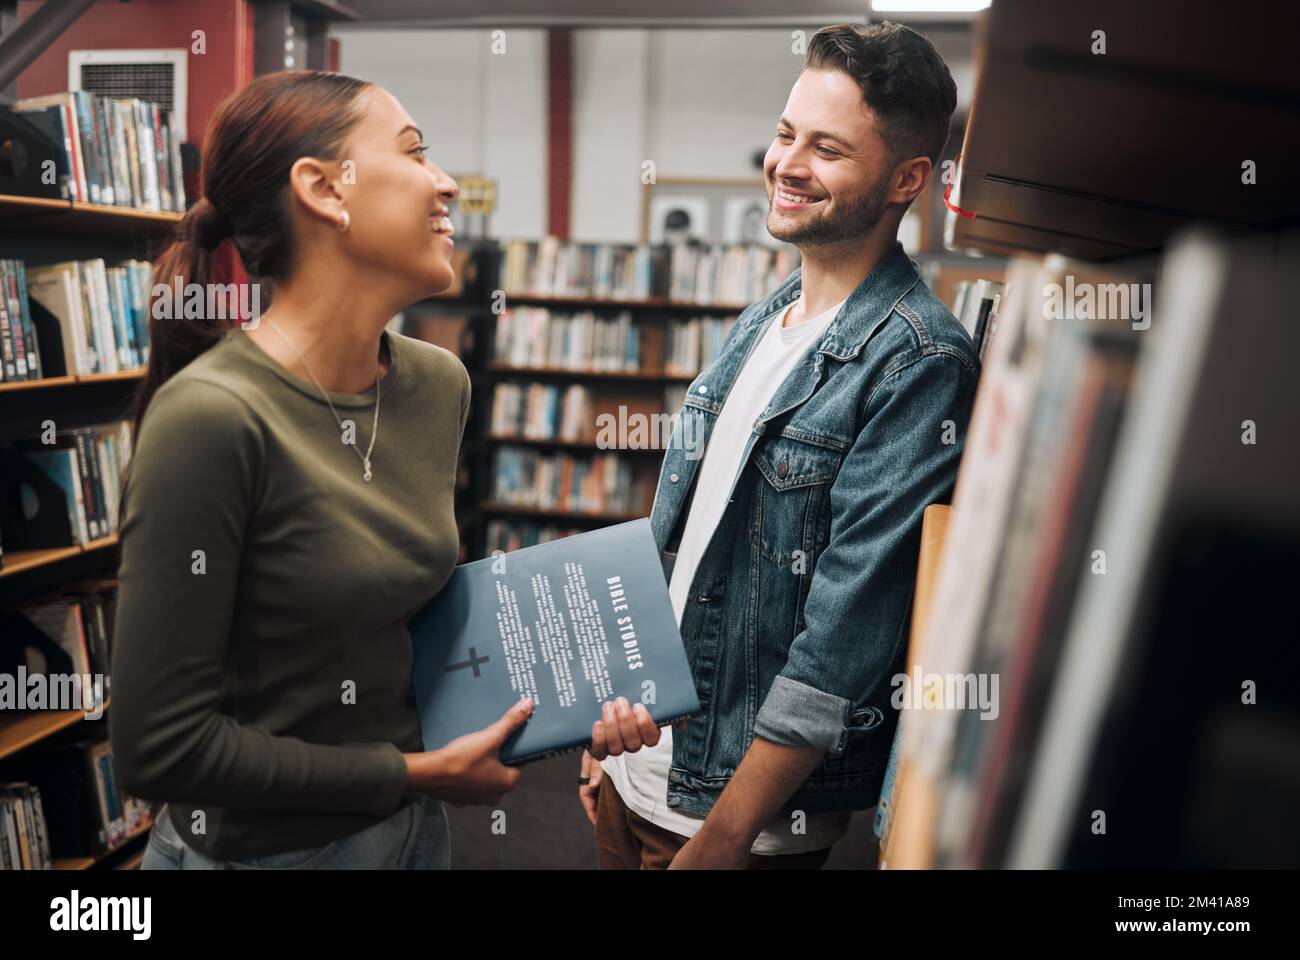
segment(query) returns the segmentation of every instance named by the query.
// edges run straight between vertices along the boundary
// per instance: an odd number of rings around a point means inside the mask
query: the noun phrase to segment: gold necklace
[[[371,456],[377,435],[381,394],[378,356],[376,356],[376,376],[375,383],[376,397],[372,433],[366,453],[362,455],[354,443],[348,444],[360,458],[363,466],[363,478],[365,482],[371,482],[373,475],[371,463]],[[277,324],[269,318],[264,318],[267,322],[290,347],[298,357],[302,364],[328,404],[341,432],[344,428],[330,397],[314,374],[302,353]]]

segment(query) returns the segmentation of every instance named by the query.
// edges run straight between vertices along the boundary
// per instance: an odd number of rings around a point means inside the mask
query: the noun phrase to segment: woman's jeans
[[[155,820],[141,868],[149,870],[290,869],[449,869],[450,849],[448,824],[441,802],[423,795],[374,826],[318,847],[240,860],[214,860],[186,845],[173,827],[168,809],[164,806]]]

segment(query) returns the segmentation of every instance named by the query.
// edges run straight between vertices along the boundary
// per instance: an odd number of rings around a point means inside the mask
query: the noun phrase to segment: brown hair
[[[926,156],[937,166],[949,135],[951,118],[956,106],[956,87],[949,70],[933,44],[923,34],[901,24],[885,21],[866,26],[846,22],[818,29],[810,41],[805,60],[805,69],[835,69],[850,75],[861,88],[865,102],[881,120],[880,133],[895,162],[909,157]]]
[[[294,162],[303,156],[338,159],[348,134],[359,119],[358,97],[371,84],[339,73],[295,69],[261,76],[219,104],[206,130],[199,174],[202,198],[187,211],[170,243],[155,260],[151,291],[159,285],[171,286],[179,276],[181,285],[216,283],[214,258],[223,240],[230,238],[250,279],[277,281],[289,276],[295,258],[288,200],[289,172]],[[146,375],[135,397],[135,424],[137,431],[152,397],[165,381],[220,340],[232,322],[222,310],[218,316],[155,316],[152,292],[150,299],[150,356]]]

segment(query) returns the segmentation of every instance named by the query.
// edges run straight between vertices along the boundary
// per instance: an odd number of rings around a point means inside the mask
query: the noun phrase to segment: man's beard
[[[887,207],[888,180],[881,179],[868,191],[841,205],[835,214],[821,214],[796,225],[773,227],[772,217],[776,186],[769,204],[768,229],[774,238],[795,245],[817,245],[834,243],[862,236],[869,232],[881,218]]]

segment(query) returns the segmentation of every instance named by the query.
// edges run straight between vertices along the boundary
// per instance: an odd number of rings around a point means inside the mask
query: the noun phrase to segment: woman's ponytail
[[[137,432],[149,401],[166,380],[221,339],[228,325],[228,320],[204,315],[187,317],[174,291],[185,291],[189,283],[205,288],[214,281],[214,260],[217,247],[231,234],[230,223],[205,196],[190,208],[178,225],[172,241],[155,260],[148,300],[150,340],[150,355],[145,377],[136,395],[134,417]]]

